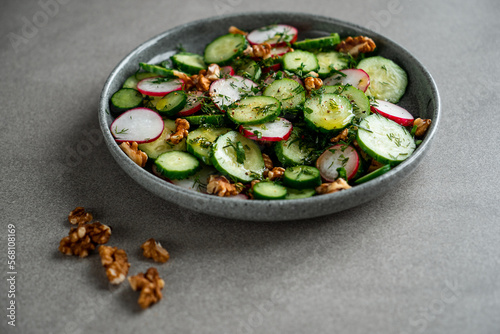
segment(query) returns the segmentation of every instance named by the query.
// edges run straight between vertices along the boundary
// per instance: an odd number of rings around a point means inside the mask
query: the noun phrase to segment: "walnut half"
[[[143,254],[146,258],[150,258],[154,260],[156,262],[164,263],[168,261],[170,256],[168,252],[165,248],[163,248],[159,242],[156,242],[154,238],[150,238],[145,242],[141,245],[141,249],[143,249]]]
[[[243,190],[244,186],[240,183],[232,184],[225,176],[211,175],[208,180],[207,189],[207,194],[214,194],[221,197],[225,197],[234,196],[238,194]]]
[[[317,187],[316,190],[317,194],[321,195],[322,194],[334,193],[335,192],[351,188],[351,186],[342,178],[340,178],[335,181],[331,183],[324,183]]]
[[[141,308],[145,309],[162,299],[162,295],[161,291],[165,284],[164,280],[159,277],[159,274],[156,268],[152,267],[147,270],[145,274],[144,273],[140,273],[134,276],[129,277],[128,280],[131,287],[134,291],[140,291],[140,296],[138,302]]]
[[[128,261],[127,254],[123,249],[119,249],[116,247],[105,246],[103,245],[98,249],[101,260],[102,265],[106,268],[106,273],[107,277],[111,284],[119,284],[123,282],[127,276],[130,265]]]
[[[337,45],[336,50],[340,52],[349,54],[355,58],[359,53],[367,53],[373,51],[376,47],[375,42],[370,38],[363,36],[359,36],[353,37],[349,36],[343,41]]]
[[[124,142],[119,145],[119,146],[129,158],[141,167],[145,167],[148,157],[146,153],[138,149],[138,143],[136,142]]]
[[[89,224],[81,224],[76,227],[70,229],[69,234],[60,241],[59,250],[62,253],[66,255],[74,255],[82,257],[82,258],[88,256],[90,251],[94,250],[97,244],[103,244],[108,242],[111,235],[111,228],[108,226],[96,221],[96,222]]]

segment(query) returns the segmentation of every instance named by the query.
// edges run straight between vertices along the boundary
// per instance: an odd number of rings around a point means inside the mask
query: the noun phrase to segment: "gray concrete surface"
[[[202,1],[59,1],[24,1],[4,0],[0,6],[1,145],[2,151],[0,258],[0,333],[454,333],[500,333],[500,273],[499,116],[498,103],[499,79],[498,44],[500,2],[491,0],[473,2],[380,0],[376,1],[251,1],[234,0]],[[182,23],[221,14],[245,11],[250,10],[286,10],[331,16],[372,28],[406,47],[430,70],[440,90],[443,108],[440,129],[430,152],[416,171],[395,190],[359,208],[312,220],[274,223],[260,223],[219,219],[187,211],[151,195],[126,176],[109,154],[98,132],[97,109],[100,91],[110,71],[134,47],[153,36]],[[171,260],[158,268],[166,283],[162,302],[143,312],[136,304],[137,295],[125,284],[116,288],[108,284],[96,253],[85,260],[63,256],[57,250],[59,240],[68,233],[67,213],[76,206],[86,206],[99,220],[114,227],[110,244],[124,248],[129,254],[132,275],[154,264],[141,257],[139,245],[148,238],[155,237],[171,252]],[[8,274],[8,224],[15,225],[15,274]],[[9,303],[15,301],[15,328],[8,324]]]

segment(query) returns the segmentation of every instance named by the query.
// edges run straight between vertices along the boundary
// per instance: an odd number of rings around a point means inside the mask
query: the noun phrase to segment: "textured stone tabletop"
[[[406,1],[402,0],[352,1],[256,1],[228,0],[204,1],[90,1],[51,0],[29,1],[3,0],[0,6],[0,96],[2,157],[0,247],[0,333],[385,333],[500,333],[500,197],[499,193],[500,134],[498,43],[500,4],[497,0],[461,1]],[[408,49],[431,72],[439,88],[442,105],[440,128],[427,156],[412,175],[391,192],[360,207],[318,219],[275,223],[262,223],[222,219],[191,212],[157,198],[136,184],[120,169],[107,150],[100,133],[97,115],[99,96],[107,76],[117,63],[140,43],[172,27],[198,19],[249,10],[306,12],[337,18],[374,29]],[[108,284],[97,253],[83,259],[61,255],[56,248],[68,231],[67,213],[77,206],[84,206],[100,221],[113,227],[112,244],[128,251],[132,275],[155,264],[143,258],[138,245],[153,236],[167,248],[172,258],[165,264],[157,266],[166,283],[162,302],[143,312],[137,304],[137,294],[126,284],[116,287]],[[9,247],[15,244],[15,267],[9,268]]]

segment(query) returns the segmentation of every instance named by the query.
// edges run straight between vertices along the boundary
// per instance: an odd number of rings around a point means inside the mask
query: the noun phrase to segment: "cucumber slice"
[[[257,144],[253,141],[246,138],[238,132],[231,131],[218,137],[213,146],[211,160],[214,167],[222,173],[243,182],[249,182],[255,179],[261,178],[265,167],[261,152]]]
[[[155,164],[159,173],[170,179],[184,179],[190,176],[195,174],[200,168],[200,163],[194,156],[189,153],[180,151],[170,151],[162,154],[155,160]]]
[[[226,117],[225,114],[219,114],[217,115],[201,115],[189,116],[183,117],[192,125],[199,125],[201,126],[210,125],[218,127],[224,126],[228,122]]]
[[[169,136],[175,132],[176,128],[175,121],[168,119],[164,119],[164,129],[161,135],[155,141],[138,145],[138,148],[143,151],[148,155],[148,159],[154,160],[163,153],[171,151],[186,151],[186,140],[184,139],[176,145],[172,144],[165,139]]]
[[[210,64],[214,63],[223,66],[228,65],[239,56],[241,55],[246,48],[248,44],[245,36],[237,34],[227,34],[217,38],[207,45],[204,51],[204,55],[205,63]]]
[[[365,58],[359,62],[357,68],[365,71],[370,76],[370,84],[366,93],[374,98],[388,101],[392,103],[397,103],[404,94],[408,83],[407,74],[401,67],[391,60],[380,56]]]
[[[320,171],[316,168],[312,166],[302,165],[298,165],[286,169],[283,176],[283,184],[289,187],[299,189],[314,188],[321,185],[321,178]]]
[[[187,94],[182,91],[173,91],[168,94],[159,100],[156,104],[156,109],[161,115],[166,116],[172,116],[176,114],[183,109],[187,102]]]
[[[235,61],[232,66],[235,70],[237,75],[241,76],[247,79],[254,81],[258,81],[262,75],[262,71],[258,63],[251,59],[240,59]]]
[[[415,141],[406,128],[378,114],[372,114],[361,121],[357,134],[357,142],[362,149],[375,160],[383,164],[387,164],[393,166],[398,164],[406,159],[412,154],[416,147]]]
[[[349,100],[345,97],[335,94],[324,93],[307,99],[304,105],[304,118],[308,125],[309,125],[314,129],[321,132],[337,132],[345,128],[351,121],[354,117],[353,108]]]
[[[389,165],[384,165],[378,169],[354,181],[354,184],[357,185],[367,182],[391,170],[391,166]]]
[[[312,71],[316,71],[319,67],[318,61],[316,57],[313,53],[307,51],[298,50],[286,53],[283,57],[283,65],[284,69],[292,72],[298,74],[296,75],[302,76]]]
[[[128,88],[137,89],[137,84],[139,81],[136,77],[136,75],[134,74],[127,78],[123,84],[122,88]]]
[[[347,98],[351,103],[353,107],[354,116],[361,119],[371,114],[370,103],[369,99],[364,92],[351,85],[336,85],[334,86],[323,86],[325,90],[325,93],[333,93],[338,94]]]
[[[293,44],[293,48],[303,50],[309,51],[322,50],[330,50],[334,48],[336,44],[340,43],[340,37],[338,33],[332,33],[330,36],[311,39],[306,39],[302,41],[296,42]]]
[[[174,77],[172,70],[161,66],[151,64],[143,63],[139,63],[140,67],[147,72],[162,76],[169,77]]]
[[[216,139],[221,135],[232,130],[228,128],[201,127],[188,133],[186,142],[187,144],[187,151],[192,154],[198,158],[207,165],[211,165],[210,156],[212,146]]]
[[[265,181],[257,183],[253,187],[252,192],[255,199],[273,200],[282,199],[286,198],[287,192],[287,188],[283,186],[273,182],[269,181]]]
[[[198,74],[202,70],[208,68],[202,56],[197,54],[186,52],[181,52],[171,57],[172,63],[180,70],[189,74]]]
[[[336,70],[340,70],[348,68],[348,59],[344,55],[340,53],[335,51],[329,52],[321,52],[316,54],[317,60],[318,60],[319,68],[317,72],[321,78],[325,78],[329,76]]]
[[[290,166],[301,165],[311,163],[315,160],[316,156],[314,154],[315,148],[305,143],[301,138],[301,132],[303,131],[296,127],[294,127],[290,136],[286,141],[282,141],[278,142],[275,146],[275,152],[278,159],[283,166]]]
[[[151,72],[137,72],[135,75],[136,79],[139,81],[140,81],[147,78],[158,77],[159,75],[155,73]]]
[[[117,117],[125,111],[131,109],[139,107],[143,104],[143,96],[140,92],[135,89],[131,88],[122,88],[113,94],[110,100],[110,110],[113,116]]]
[[[276,98],[281,104],[281,108],[286,111],[293,111],[298,109],[305,101],[305,90],[301,84],[294,80],[286,78],[282,78],[284,79],[275,80],[264,90],[263,95],[266,96],[270,96]]]
[[[248,125],[259,124],[271,121],[277,118],[281,110],[281,103],[275,98],[268,96],[252,96],[241,99],[229,107],[227,114],[228,116],[234,123],[242,125]]]
[[[284,198],[288,200],[295,199],[301,199],[311,197],[315,195],[316,194],[316,190],[314,188],[302,189],[287,188],[287,196]]]

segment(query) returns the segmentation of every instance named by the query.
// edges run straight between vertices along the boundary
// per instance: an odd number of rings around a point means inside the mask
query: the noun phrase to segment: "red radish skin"
[[[164,123],[162,117],[156,112],[147,108],[136,108],[129,110],[122,114],[114,120],[110,127],[111,132],[117,142],[127,142],[147,143],[155,140],[162,134],[164,127]]]
[[[381,100],[376,100],[377,106],[371,106],[372,112],[377,113],[405,127],[413,125],[414,118],[407,110],[401,107],[389,102]]]
[[[151,78],[147,78],[140,81],[137,85],[137,90],[141,92],[142,94],[150,96],[164,96],[173,91],[177,91],[183,89],[184,82],[180,79],[172,79],[164,82],[154,83],[161,77],[153,77]]]
[[[252,88],[256,88],[259,86],[252,81],[244,78],[240,76],[234,76],[229,78],[216,80],[210,85],[209,94],[213,101],[219,109],[223,112],[225,112],[224,108],[241,99],[241,97],[251,91]]]
[[[270,71],[276,72],[280,70],[281,68],[281,64],[277,63],[278,64],[274,64],[270,66],[264,68],[261,70],[265,73],[272,72]]]
[[[348,180],[352,179],[356,174],[360,166],[360,161],[359,156],[355,148],[351,146],[346,146],[342,144],[336,144],[323,152],[316,162],[316,166],[320,172],[322,179],[327,182],[334,182],[338,177],[337,168],[341,167],[345,168]]]
[[[370,79],[368,74],[364,70],[360,69],[347,69],[339,71],[345,75],[344,77],[337,73],[327,78],[323,82],[324,85],[330,85],[343,84],[341,85],[349,84],[355,87],[364,92],[366,91],[370,83]]]
[[[240,126],[240,132],[246,137],[253,140],[272,142],[287,140],[291,134],[293,127],[291,122],[284,118],[279,118],[272,122],[265,123],[261,125],[245,126]],[[258,131],[261,135],[260,139],[254,131]]]
[[[279,24],[272,26],[259,28],[252,31],[247,35],[247,39],[251,45],[261,44],[266,42],[273,46],[286,45],[288,41],[288,43],[292,44],[297,40],[298,30],[294,27],[288,25]],[[277,34],[281,34],[283,36],[287,36],[284,38],[280,37],[282,36],[277,36]]]
[[[186,106],[177,114],[179,117],[183,117],[191,115],[195,113],[201,109],[201,105],[203,93],[198,91],[194,92],[196,93],[189,93],[188,96],[188,101]]]
[[[220,70],[220,77],[223,78],[230,76],[234,76],[235,73],[234,69],[230,66],[222,66]]]

